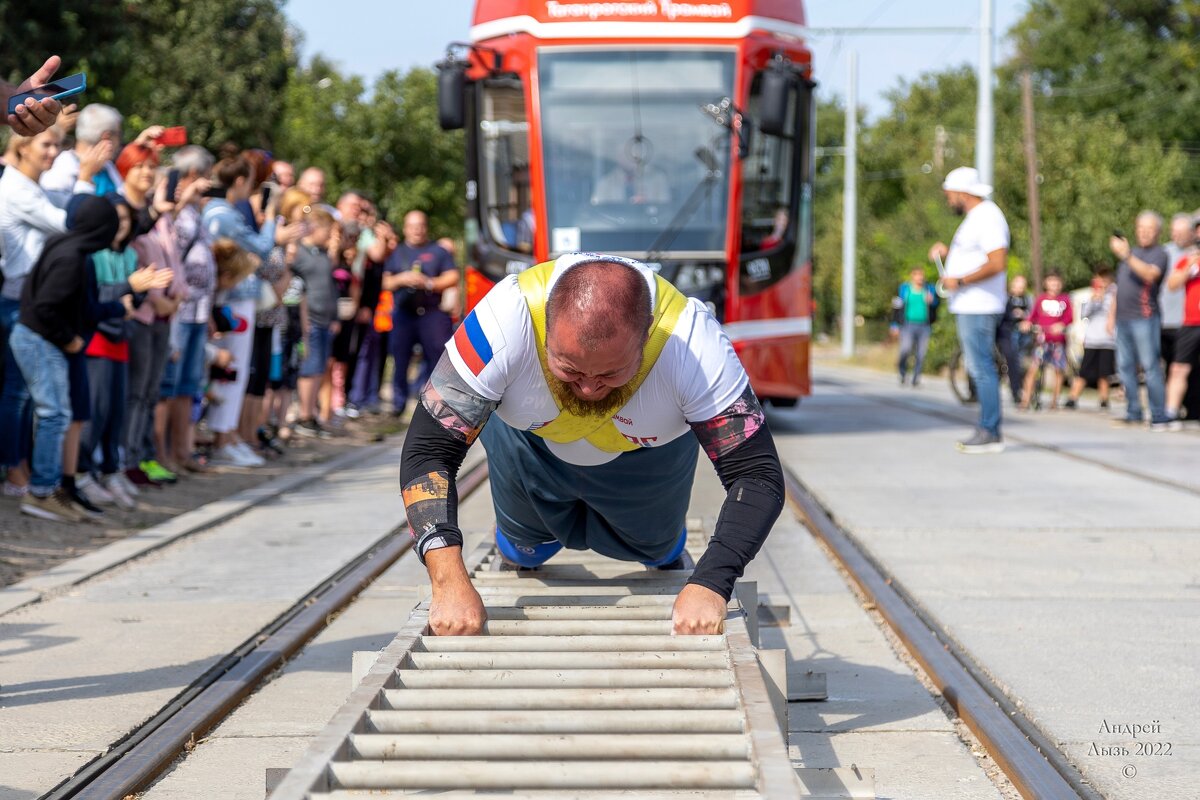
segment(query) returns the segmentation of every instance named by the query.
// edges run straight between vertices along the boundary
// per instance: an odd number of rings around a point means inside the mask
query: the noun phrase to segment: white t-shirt
[[[958,228],[950,245],[945,266],[947,277],[961,277],[975,272],[987,262],[988,253],[1002,248],[1008,249],[1010,241],[1009,227],[1002,211],[991,200],[984,200],[968,212]],[[1003,271],[982,281],[972,283],[950,294],[950,311],[954,314],[1002,314],[1005,310],[1007,296],[1006,287],[1006,275]]]
[[[622,435],[642,447],[662,446],[689,432],[689,423],[709,420],[731,405],[744,392],[749,379],[719,323],[699,300],[690,298],[653,368],[630,401],[612,417]],[[507,424],[519,430],[535,430],[556,418],[559,412],[547,384],[538,358],[534,327],[515,275],[510,275],[497,284],[470,314],[447,346],[448,357],[461,377],[479,394],[499,403],[495,412]],[[585,466],[606,463],[620,454],[602,451],[585,440],[562,444],[546,439],[550,451],[567,463]],[[647,279],[654,302],[654,272],[636,262],[605,256],[571,254],[560,257],[550,278],[549,289],[565,270],[582,261],[601,258],[637,268]]]

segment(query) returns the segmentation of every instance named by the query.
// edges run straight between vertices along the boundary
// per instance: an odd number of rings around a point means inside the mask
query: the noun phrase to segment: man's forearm
[[[689,581],[706,587],[728,599],[736,581],[760,549],[782,509],[784,492],[782,470],[774,443],[760,405],[752,390],[748,386],[744,393],[722,413],[707,421],[692,424],[692,428],[714,465],[727,495],[711,541]]]
[[[1162,270],[1155,265],[1146,262],[1131,253],[1126,261],[1135,274],[1144,281],[1148,282],[1152,282],[1158,279],[1162,274]]]
[[[959,283],[967,285],[980,282],[995,275],[1006,271],[1006,250],[999,250],[988,253],[988,260],[977,270],[959,278]]]

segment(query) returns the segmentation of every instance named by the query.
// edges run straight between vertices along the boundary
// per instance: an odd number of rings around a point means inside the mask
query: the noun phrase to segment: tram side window
[[[528,138],[528,128],[523,87],[516,78],[502,78],[483,84],[479,138],[483,221],[493,242],[507,249],[524,253],[532,253],[535,230],[535,223],[531,205]]]
[[[784,136],[767,135],[757,128],[753,131],[750,150],[743,163],[742,253],[773,251],[792,237],[795,228],[790,215],[794,175],[793,158],[795,150],[795,92],[790,94],[787,116],[788,128]],[[747,113],[751,120],[757,120],[761,104],[761,73],[753,79]]]

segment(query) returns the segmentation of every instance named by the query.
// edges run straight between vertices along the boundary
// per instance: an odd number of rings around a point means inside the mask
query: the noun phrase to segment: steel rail
[[[85,796],[90,800],[121,800],[145,787],[198,737],[215,727],[270,675],[328,625],[336,615],[412,547],[406,521],[402,523],[315,587],[296,603],[202,675],[151,719],[141,725],[115,746],[43,796],[40,800],[62,800]],[[487,461],[482,461],[458,479],[459,498],[465,499],[488,479]]]
[[[958,716],[973,731],[1022,796],[1031,800],[1104,800],[1083,782],[1078,772],[1057,749],[976,666],[970,656],[870,554],[852,534],[840,527],[801,481],[785,465],[784,474],[788,498],[813,535],[826,544],[860,590],[870,599]]]

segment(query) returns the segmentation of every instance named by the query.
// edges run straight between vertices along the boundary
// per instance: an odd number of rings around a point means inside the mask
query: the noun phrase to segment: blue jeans
[[[127,400],[128,364],[103,358],[87,357],[87,365],[90,385],[92,420],[84,430],[78,463],[80,472],[95,472],[97,465],[101,473],[109,475],[119,471],[121,463],[121,447],[124,441]],[[95,461],[97,449],[101,453],[99,465]]]
[[[349,402],[356,406],[365,408],[378,406],[381,374],[380,359],[384,357],[384,351],[387,341],[387,335],[376,331],[372,324],[367,324],[359,347],[357,363],[354,372],[349,398]]]
[[[38,496],[49,496],[61,482],[63,441],[72,417],[67,358],[64,352],[28,328],[18,323],[10,338],[10,346],[18,364],[26,378],[36,420],[36,429],[30,485],[31,491]]]
[[[418,392],[430,375],[445,349],[446,344],[453,334],[453,324],[449,315],[437,309],[430,309],[420,316],[403,310],[397,311],[393,318],[393,329],[388,340],[393,360],[393,409],[398,410],[403,409],[409,395],[408,375],[414,349],[417,343],[421,344],[423,365],[416,387]]]
[[[1117,370],[1127,398],[1126,420],[1141,422],[1143,417],[1137,371],[1140,365],[1146,384],[1152,423],[1166,422],[1164,377],[1160,361],[1160,319],[1155,317],[1146,319],[1118,319],[1116,323],[1117,357]]]
[[[0,466],[12,467],[29,457],[31,450],[31,438],[29,434],[32,426],[28,387],[9,343],[3,351],[4,365],[3,389],[0,393]],[[0,328],[8,339],[17,324],[20,306],[18,301],[0,297]]]
[[[905,379],[909,358],[913,359],[912,373],[914,385],[918,382],[923,370],[923,365],[927,352],[931,335],[931,328],[930,324],[914,323],[906,323],[900,328],[899,339],[899,351],[898,368],[901,379]]]
[[[963,352],[968,373],[974,382],[980,405],[980,428],[995,436],[1000,436],[1001,410],[999,388],[999,378],[994,353],[997,330],[1002,314],[961,314],[956,316],[957,333]]]

